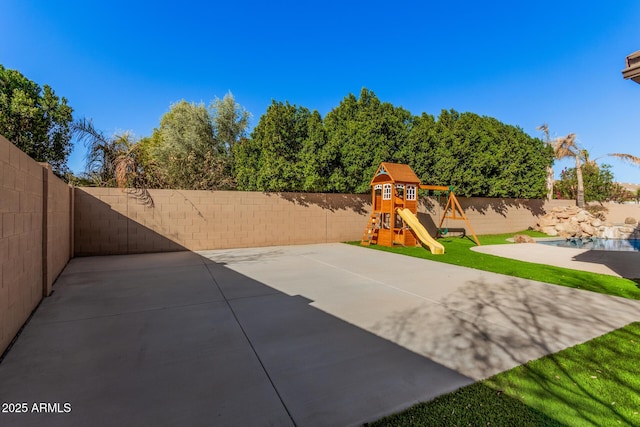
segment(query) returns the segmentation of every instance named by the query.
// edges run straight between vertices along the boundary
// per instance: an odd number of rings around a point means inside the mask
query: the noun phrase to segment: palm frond
[[[580,151],[575,141],[576,137],[575,133],[571,133],[564,137],[560,137],[555,139],[554,143],[553,141],[554,154],[557,160],[562,159],[568,157],[573,157],[580,156]]]
[[[637,165],[640,165],[640,157],[637,157],[629,154],[621,153],[611,153],[607,155],[610,156],[621,158],[623,160],[631,162]]]

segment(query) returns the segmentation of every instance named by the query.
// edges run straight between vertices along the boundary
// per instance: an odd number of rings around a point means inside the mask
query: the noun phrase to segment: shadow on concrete
[[[588,250],[577,255],[572,258],[576,261],[586,262],[604,265],[622,277],[636,281],[640,281],[640,252],[626,251],[616,251]]]
[[[54,285],[55,293],[44,301],[0,366],[0,401],[33,403],[52,403],[50,413],[0,414],[3,425],[58,425],[354,425],[373,420],[474,382],[471,378],[308,305],[313,302],[298,295],[288,295],[196,253],[184,252],[73,258]],[[279,250],[233,258],[233,262],[266,262]],[[141,233],[155,233],[132,221],[126,227]],[[97,202],[96,210],[107,206]]]
[[[562,288],[549,285],[547,293],[537,295],[533,300],[527,290],[531,282],[514,278],[507,282],[511,292],[494,291],[495,286],[482,280],[468,282],[461,291],[468,297],[464,300],[457,298],[446,298],[442,303],[445,310],[436,313],[418,308],[399,313],[374,327],[374,331],[406,347],[426,355],[435,361],[449,361],[446,365],[459,372],[475,377],[478,369],[483,378],[525,363],[544,354],[555,353],[567,347],[567,341],[584,342],[589,338],[580,338],[580,329],[584,329],[584,323],[591,325],[596,335],[603,335],[621,326],[610,321],[610,309],[596,304],[589,297],[590,292],[574,291],[574,297],[579,303],[570,307],[557,304]],[[595,415],[601,416],[603,411],[610,413],[610,419],[623,421],[631,425],[636,421],[601,396],[578,386],[579,378],[558,359],[552,357],[549,362],[562,380],[550,386],[549,380],[532,371],[529,373],[538,385],[535,390],[522,390],[522,395],[534,395],[541,401],[562,401],[574,408],[582,420],[593,420]],[[627,370],[622,372],[609,371],[603,374],[625,389],[621,393],[640,394],[640,387],[625,386],[614,378],[628,378],[636,374]],[[607,371],[606,362],[596,355],[581,354],[575,362],[585,366],[593,366],[593,370]],[[576,408],[574,400],[567,401],[565,397],[575,391],[577,387],[594,402]],[[430,341],[413,341],[424,324],[430,324],[439,331]],[[625,319],[637,319],[637,305],[632,301],[622,301]],[[611,358],[636,358],[636,354],[625,354],[614,346],[604,348]],[[623,334],[624,338],[640,342],[640,336],[616,329],[615,334]],[[515,325],[517,329],[501,327],[507,324]]]
[[[474,377],[485,377],[524,363],[540,354],[549,354],[565,348],[567,342],[581,342],[587,340],[579,338],[585,322],[593,326],[590,333],[605,333],[621,326],[610,321],[610,307],[598,305],[589,292],[572,290],[572,299],[580,303],[573,306],[558,306],[558,300],[568,289],[549,284],[544,294],[536,293],[535,298],[527,291],[532,282],[511,278],[505,282],[509,292],[498,285],[479,280],[467,282],[457,293],[463,293],[467,298],[446,298],[440,303],[445,310],[436,312],[420,307],[398,313],[375,326],[374,331],[393,341],[438,360],[452,361],[447,366]],[[438,333],[427,341],[413,341],[423,324],[438,325]],[[637,302],[619,299],[620,305],[631,320],[637,312]],[[457,362],[454,355],[466,355]],[[504,325],[512,325],[517,328],[506,329]],[[452,339],[444,340],[449,335]]]

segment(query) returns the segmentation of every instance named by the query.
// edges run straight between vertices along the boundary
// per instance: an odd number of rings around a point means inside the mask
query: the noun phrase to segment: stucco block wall
[[[54,176],[49,166],[37,163],[0,135],[0,346],[0,354],[5,350],[42,298],[50,293],[51,285],[67,263],[71,255],[69,230],[72,219],[70,198],[71,190],[69,186]]]
[[[148,190],[152,206],[133,194],[117,189],[95,188],[76,188],[75,193],[75,255],[120,254],[183,250],[195,250],[333,242],[349,240],[359,240],[369,211],[368,196],[354,196],[350,195],[206,191],[166,190]]]

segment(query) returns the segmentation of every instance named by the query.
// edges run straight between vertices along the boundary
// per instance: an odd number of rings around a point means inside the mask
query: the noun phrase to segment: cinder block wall
[[[47,187],[47,197],[46,201],[47,215],[46,219],[47,225],[45,229],[47,246],[44,255],[46,259],[45,284],[45,295],[49,295],[52,289],[52,285],[73,255],[73,188],[55,176],[50,165],[43,165]]]
[[[551,201],[532,199],[482,198],[474,197],[470,198],[456,197],[469,220],[471,225],[476,234],[497,234],[521,231],[535,225],[538,218],[556,206],[575,206],[575,201],[567,200],[555,200]],[[430,197],[421,204],[419,212],[429,213],[433,221],[438,224],[446,206],[446,197],[439,198]],[[457,228],[466,227],[464,221],[446,219],[443,224],[443,228]]]
[[[95,188],[77,188],[75,196],[75,255],[119,254],[182,250],[196,250],[261,246],[335,242],[361,239],[369,210],[368,196],[360,196],[333,194],[312,194],[209,191],[149,190],[152,207],[134,194],[117,189]]]
[[[2,174],[2,183],[0,187],[0,210],[2,217],[2,238],[0,242],[0,269],[1,273],[0,284],[0,352],[6,348],[42,297],[42,262],[43,170],[41,166],[4,138],[0,137],[0,170]]]
[[[370,195],[203,191],[151,190],[144,200],[132,193],[126,193],[119,189],[95,188],[77,188],[75,196],[75,255],[95,255],[138,253],[183,250],[196,250],[335,242],[361,239],[370,211]],[[568,201],[554,201],[506,199],[458,198],[477,235],[520,231],[536,224],[537,217],[554,206],[565,206],[574,202]],[[419,209],[419,218],[433,234],[445,207],[446,199],[424,198]],[[465,227],[464,221],[446,220],[442,227],[453,228]],[[153,206],[143,202],[153,200]]]
[[[70,187],[53,175],[48,166],[43,166],[34,161],[2,136],[0,136],[0,286],[0,354],[5,350],[43,296],[49,293],[53,282],[70,258],[70,248],[65,242],[70,242],[71,206],[69,197],[71,193]]]

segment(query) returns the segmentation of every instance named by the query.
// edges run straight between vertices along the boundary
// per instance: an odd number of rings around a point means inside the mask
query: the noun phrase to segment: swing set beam
[[[451,188],[447,186],[431,185],[426,185],[420,184],[419,188],[424,190],[443,191],[449,191],[452,189]]]
[[[424,185],[420,184],[419,188],[424,190],[443,191],[448,191],[448,200],[442,217],[438,226],[439,231],[441,229],[445,219],[460,220],[464,220],[471,233],[476,244],[480,247],[480,243],[468,219],[458,201],[453,191],[453,187],[430,185]],[[451,210],[451,215],[447,215],[450,208]]]

